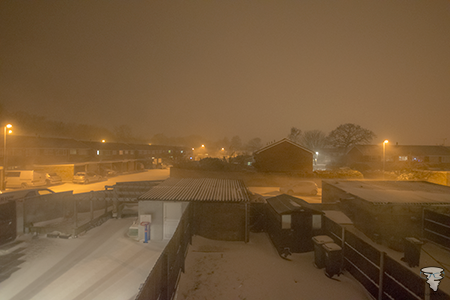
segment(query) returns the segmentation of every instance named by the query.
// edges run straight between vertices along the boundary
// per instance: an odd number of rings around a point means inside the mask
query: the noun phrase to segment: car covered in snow
[[[88,184],[92,182],[97,182],[102,180],[102,176],[92,172],[77,172],[73,177],[72,183]]]
[[[279,191],[284,194],[293,195],[312,195],[314,196],[318,194],[318,187],[316,183],[311,181],[302,181],[295,184],[286,186],[280,187]]]

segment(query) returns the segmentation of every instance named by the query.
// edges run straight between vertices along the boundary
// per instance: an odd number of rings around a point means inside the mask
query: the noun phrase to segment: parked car
[[[112,169],[103,169],[102,172],[103,170],[103,175],[107,177],[111,177],[119,175],[118,174],[118,172]]]
[[[45,188],[38,188],[34,189],[27,189],[12,191],[0,191],[0,202],[14,200],[20,200],[18,199],[33,197],[43,195],[54,194],[55,192],[49,189]]]
[[[12,170],[10,171],[6,171],[6,188],[21,188],[23,189],[28,187],[41,186],[46,186],[46,180],[45,173],[38,172],[33,170]]]
[[[97,173],[89,172],[77,172],[73,177],[73,183],[80,183],[87,184],[93,182],[101,181],[102,180],[102,176],[95,174]]]
[[[296,183],[296,184],[283,187],[280,188],[280,192],[284,194],[293,195],[317,195],[318,193],[318,187],[316,183],[311,181],[303,181]]]
[[[51,173],[46,173],[46,181],[47,185],[61,184],[62,182],[62,180],[60,176],[53,172]]]

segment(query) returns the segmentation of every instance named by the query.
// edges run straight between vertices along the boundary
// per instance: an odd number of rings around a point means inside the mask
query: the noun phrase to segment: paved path
[[[146,244],[131,239],[125,235],[134,218],[118,220],[110,219],[99,227],[93,229],[76,239],[51,239],[44,237],[37,239],[31,239],[26,236],[20,237],[26,240],[21,244],[26,248],[21,250],[24,255],[20,258],[23,262],[15,272],[8,278],[0,283],[0,299],[22,300],[33,299],[51,300],[100,299],[133,299],[138,292],[140,286],[145,280],[167,242],[153,242]]]

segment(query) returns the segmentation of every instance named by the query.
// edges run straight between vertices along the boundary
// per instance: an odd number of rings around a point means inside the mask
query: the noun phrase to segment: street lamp
[[[386,157],[386,144],[390,141],[386,140],[383,143],[383,172],[385,171]]]
[[[12,129],[11,131],[12,125],[10,124],[8,124],[4,126],[4,147],[3,154],[4,160],[2,174],[2,189],[5,190],[6,188],[6,166],[7,162],[6,147],[6,135],[8,130],[8,133],[12,133]]]

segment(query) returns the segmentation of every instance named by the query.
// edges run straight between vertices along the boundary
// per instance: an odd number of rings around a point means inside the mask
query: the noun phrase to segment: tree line
[[[289,139],[311,150],[316,151],[328,147],[332,147],[348,149],[358,144],[368,144],[376,137],[375,133],[368,129],[363,128],[359,125],[351,123],[346,123],[340,125],[327,135],[323,132],[319,130],[309,130],[304,132],[296,127],[292,127],[288,136]]]

